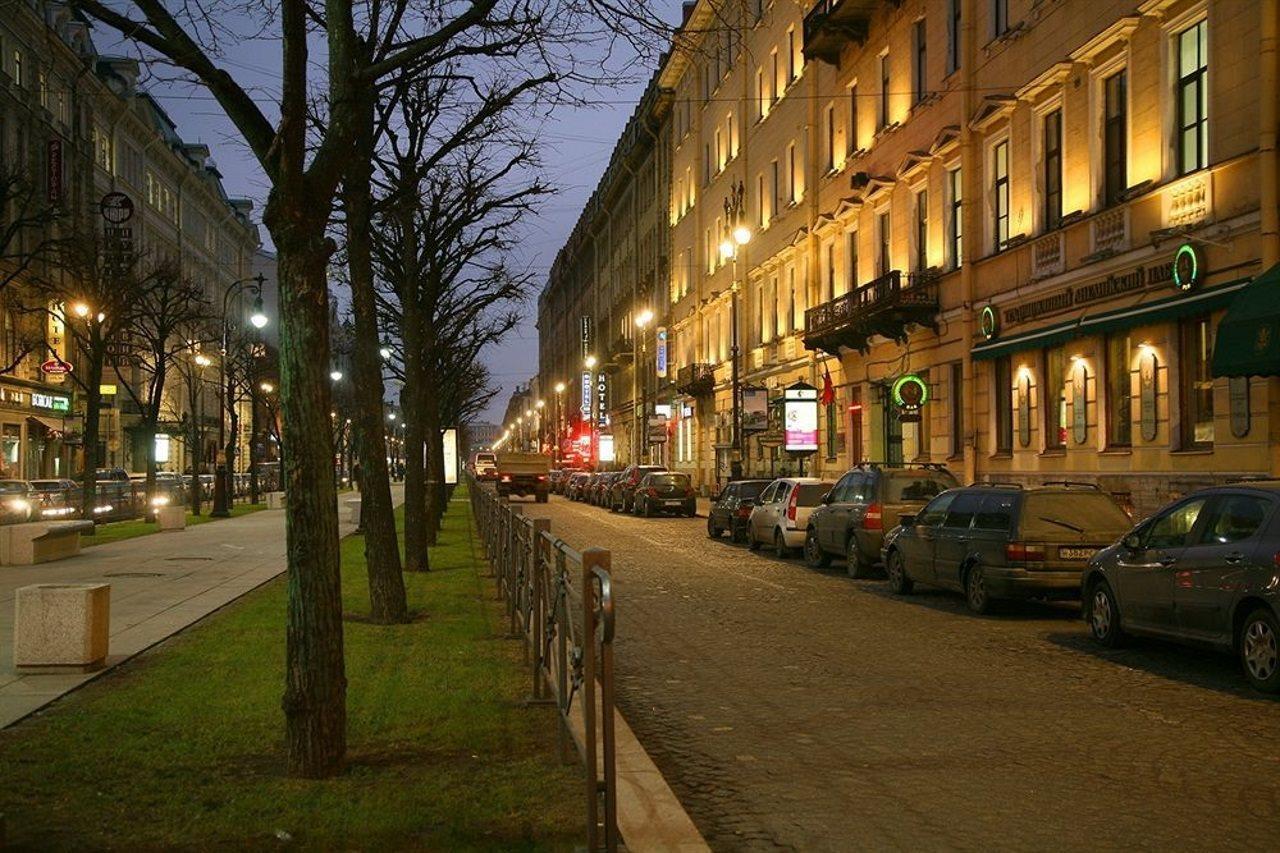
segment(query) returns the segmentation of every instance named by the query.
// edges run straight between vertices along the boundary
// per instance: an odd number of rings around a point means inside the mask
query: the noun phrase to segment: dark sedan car
[[[707,519],[707,533],[710,538],[720,538],[726,530],[730,533],[731,541],[737,543],[746,542],[746,529],[755,500],[772,481],[765,480],[741,480],[729,483],[713,500]]]
[[[80,487],[71,479],[41,479],[29,482],[33,493],[33,503],[38,509],[39,517],[47,519],[60,519],[78,517],[81,511],[80,502]]]
[[[1118,646],[1128,634],[1152,636],[1238,653],[1247,680],[1257,689],[1272,694],[1280,690],[1280,514],[1280,480],[1202,490],[1170,504],[1092,559],[1082,581],[1083,612],[1093,638],[1105,646]]]
[[[611,480],[608,493],[601,502],[613,511],[629,512],[634,509],[637,488],[642,478],[650,473],[667,471],[665,467],[657,465],[636,465],[632,464],[618,474]]]
[[[1108,495],[1090,486],[1059,484],[1023,488],[1017,485],[991,484],[948,490],[930,502],[916,517],[904,516],[900,525],[885,540],[885,561],[891,589],[898,594],[909,593],[916,582],[963,592],[970,610],[985,613],[996,599],[1053,598],[1079,596],[1081,578],[1091,557],[1122,534],[1131,523],[1123,509]]]
[[[633,506],[634,514],[649,517],[656,514],[666,514],[696,516],[696,496],[687,474],[663,471],[646,474],[639,482],[635,491]]]

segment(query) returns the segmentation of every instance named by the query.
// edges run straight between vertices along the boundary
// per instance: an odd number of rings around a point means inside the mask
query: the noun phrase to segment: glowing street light
[[[273,384],[269,382],[265,382],[260,383],[260,389],[263,393],[270,394],[274,392],[275,388]]]
[[[654,317],[653,310],[645,309],[636,317],[635,322],[637,326],[642,329],[646,328],[652,321]]]
[[[335,382],[341,381],[343,374],[341,370],[334,369],[329,374],[332,381]]]
[[[87,318],[91,310],[88,304],[84,302],[77,302],[72,306],[72,310],[79,318]]]
[[[597,362],[596,356],[592,355],[587,355],[584,360],[584,366],[588,369],[592,369],[596,366]]]
[[[554,389],[557,394],[563,394],[566,389],[566,384],[563,382],[559,382],[555,385]]]
[[[202,353],[196,355],[194,359],[196,365],[202,368],[210,366],[212,364],[212,360],[207,356]]]
[[[255,328],[260,330],[264,328],[268,325],[269,319],[264,310],[263,301],[260,294],[254,299],[253,311],[250,317],[250,322]]]

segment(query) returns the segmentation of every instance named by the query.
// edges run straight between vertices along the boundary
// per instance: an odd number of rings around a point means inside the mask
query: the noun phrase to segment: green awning
[[[1211,368],[1214,377],[1280,376],[1280,263],[1259,275],[1241,291],[1231,304],[1217,329]]]
[[[988,341],[971,348],[974,360],[987,360],[1030,349],[1054,346],[1081,336],[1101,334],[1217,310],[1228,305],[1251,286],[1249,280],[1236,280],[1216,287],[1187,293],[1179,293],[1161,299],[1091,315],[1085,314],[1067,321],[1011,337]]]

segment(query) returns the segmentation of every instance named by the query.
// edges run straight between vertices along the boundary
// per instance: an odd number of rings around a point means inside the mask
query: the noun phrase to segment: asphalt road
[[[822,572],[706,537],[704,519],[642,519],[553,498],[548,505],[524,505],[527,515],[551,517],[552,531],[575,547],[610,547],[617,599],[619,706],[713,848],[720,850],[981,849],[1275,849],[1280,831],[1280,702],[1251,692],[1230,658],[1151,641],[1110,652],[1093,647],[1075,605],[1027,603],[984,618],[970,615],[959,596],[924,590],[904,599],[892,596],[883,582],[849,580],[840,561]]]

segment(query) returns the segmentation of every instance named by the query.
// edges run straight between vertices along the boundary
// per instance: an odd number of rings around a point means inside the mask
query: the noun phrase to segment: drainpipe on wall
[[[969,122],[975,111],[974,72],[977,59],[976,1],[962,0],[962,77],[961,86],[963,101],[961,132],[962,199],[963,241],[960,274],[962,299],[961,324],[961,339],[965,349],[962,371],[963,381],[959,394],[963,408],[963,482],[974,482],[977,478],[977,464],[976,383],[975,366],[969,347],[974,331],[974,318],[977,308],[974,304],[974,279],[973,260],[981,255],[973,247],[974,238],[981,233],[979,217],[981,210],[980,158],[975,155],[975,146],[980,144]]]
[[[1280,113],[1275,92],[1280,84],[1280,20],[1280,0],[1260,0],[1258,7],[1260,12],[1259,79],[1258,91],[1264,94],[1259,100],[1260,251],[1263,271],[1280,262],[1280,165],[1277,158],[1277,135]],[[1268,380],[1269,422],[1268,460],[1270,473],[1280,476],[1280,378],[1273,377]]]

